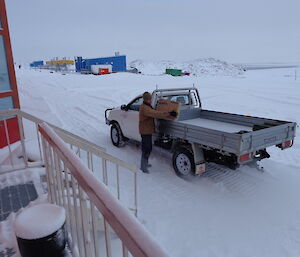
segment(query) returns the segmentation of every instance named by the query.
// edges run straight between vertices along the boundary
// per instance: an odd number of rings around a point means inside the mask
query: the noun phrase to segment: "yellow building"
[[[56,66],[57,65],[74,65],[74,61],[72,60],[68,60],[62,59],[64,60],[56,60],[46,61],[46,65]]]

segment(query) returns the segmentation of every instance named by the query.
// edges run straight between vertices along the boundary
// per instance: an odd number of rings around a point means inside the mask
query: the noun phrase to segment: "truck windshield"
[[[140,97],[136,99],[131,103],[130,103],[128,107],[130,107],[127,109],[135,111],[139,111],[140,106],[143,102],[143,99],[144,98]]]

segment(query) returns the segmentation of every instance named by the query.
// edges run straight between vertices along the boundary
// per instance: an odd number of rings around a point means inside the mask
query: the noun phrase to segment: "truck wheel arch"
[[[190,151],[192,152],[193,151],[192,149],[192,145],[188,142],[180,140],[174,140],[173,143],[172,148],[172,152],[174,152],[179,148],[185,148]]]

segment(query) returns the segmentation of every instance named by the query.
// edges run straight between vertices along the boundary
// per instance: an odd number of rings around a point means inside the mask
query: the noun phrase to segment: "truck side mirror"
[[[124,104],[125,105],[121,105],[121,110],[126,111],[128,111],[128,106]]]

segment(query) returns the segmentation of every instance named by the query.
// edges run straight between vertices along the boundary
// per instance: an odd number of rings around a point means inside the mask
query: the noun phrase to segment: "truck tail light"
[[[239,155],[239,160],[240,162],[244,162],[250,160],[252,158],[252,154],[250,153],[246,153],[248,154],[244,154],[240,156]]]
[[[292,146],[293,145],[293,141],[291,140],[287,141],[286,141],[281,144],[281,148],[284,149]]]

